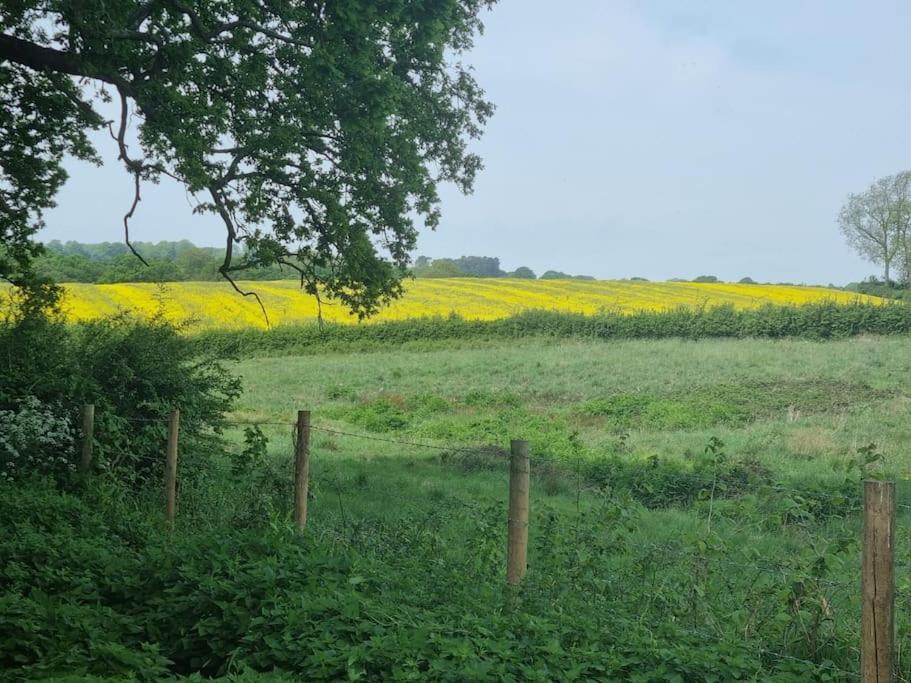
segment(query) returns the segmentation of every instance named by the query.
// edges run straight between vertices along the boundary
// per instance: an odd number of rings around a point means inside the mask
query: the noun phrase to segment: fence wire
[[[856,483],[856,491],[828,491],[824,489],[803,489],[785,485],[760,482],[732,482],[714,473],[710,476],[693,477],[693,470],[685,473],[687,483],[703,487],[704,491],[711,487],[723,496],[733,483],[744,495],[771,492],[796,495],[811,500],[826,500],[843,505],[847,503],[859,506],[862,502],[860,482]],[[468,454],[506,461],[511,457],[508,451],[491,446],[452,446],[418,440],[357,432],[328,426],[310,424],[311,431],[367,441],[447,453]],[[859,597],[860,582],[839,581],[821,577],[794,577],[790,575],[801,570],[789,566],[757,560],[753,562],[701,555],[702,559],[714,565],[779,574],[782,580],[805,578],[832,589]],[[604,493],[604,486],[583,486],[582,464],[548,456],[536,456],[532,453],[530,465],[550,465],[575,476],[577,504],[582,493]],[[837,675],[856,678],[857,672],[843,669],[830,662],[821,663],[760,646],[756,650],[763,656],[797,663]],[[284,427],[289,429],[294,439],[297,425],[296,421],[267,419],[263,420],[222,420],[221,427]],[[687,554],[685,548],[656,544],[636,547],[644,551],[673,552],[680,557]],[[115,419],[138,424],[157,423],[167,427],[168,417],[119,417]],[[155,459],[154,455],[147,453],[139,455],[118,449],[114,450],[101,449],[107,457]],[[710,640],[717,640],[723,636],[696,631],[684,631],[692,636]],[[335,490],[343,519],[348,518],[342,502],[342,493],[335,481]],[[896,502],[896,509],[911,510],[911,504]],[[832,482],[833,486],[855,486],[855,482]],[[474,510],[476,505],[459,501],[464,507]],[[241,451],[233,449],[228,452],[238,456]],[[896,590],[896,597],[907,598]],[[899,680],[907,681],[899,673]]]

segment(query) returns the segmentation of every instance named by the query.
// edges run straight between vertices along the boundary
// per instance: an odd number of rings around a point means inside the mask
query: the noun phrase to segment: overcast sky
[[[864,189],[874,178],[911,168],[911,79],[908,74],[911,4],[904,0],[713,1],[503,0],[486,17],[487,30],[468,59],[498,110],[476,148],[486,162],[473,195],[466,197],[444,187],[443,222],[436,232],[423,234],[417,253],[431,256],[498,255],[506,269],[525,264],[539,273],[550,268],[607,278],[641,276],[656,279],[712,274],[722,278],[843,284],[879,270],[850,252],[834,220],[847,193]],[[131,200],[131,182],[116,162],[111,139],[97,137],[108,164],[100,170],[80,163],[67,164],[72,175],[48,217],[43,239],[121,240],[120,218]],[[189,239],[198,244],[220,245],[222,230],[216,219],[192,215],[182,187],[167,184],[147,188],[133,225],[134,240]]]

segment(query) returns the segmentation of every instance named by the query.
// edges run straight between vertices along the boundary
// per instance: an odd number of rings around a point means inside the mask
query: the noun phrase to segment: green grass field
[[[314,427],[439,447],[398,444],[313,430],[310,533],[380,555],[391,572],[415,570],[395,549],[395,538],[420,520],[432,520],[438,557],[424,559],[463,567],[476,561],[485,566],[477,587],[467,575],[456,602],[484,595],[503,568],[507,474],[503,458],[511,437],[529,439],[532,453],[531,541],[527,589],[547,596],[526,605],[537,617],[584,630],[598,625],[597,608],[628,615],[639,637],[683,647],[699,641],[714,652],[693,649],[692,660],[674,650],[698,672],[700,656],[710,661],[727,642],[756,655],[758,680],[850,680],[856,670],[859,641],[860,479],[871,474],[897,480],[900,502],[909,500],[911,409],[906,379],[911,371],[911,344],[906,338],[860,338],[836,342],[742,340],[693,342],[672,340],[606,343],[527,341],[506,346],[251,359],[236,364],[247,388],[235,419],[290,422],[297,408],[311,409]],[[290,476],[291,438],[288,426],[270,425],[269,457],[280,478]],[[909,645],[907,549],[899,547],[899,641]],[[249,498],[228,496],[217,506],[222,517],[238,514]],[[861,474],[858,451],[873,442],[881,456]],[[551,600],[566,600],[576,610],[567,614]],[[724,443],[713,452],[705,450],[714,437]],[[456,451],[479,446],[478,457]],[[910,520],[901,507],[899,530]]]
[[[442,340],[417,347],[253,357],[229,363],[246,387],[224,435],[224,452],[198,453],[182,448],[176,525],[164,524],[158,471],[146,485],[128,489],[103,476],[61,484],[45,479],[5,487],[1,510],[13,534],[0,538],[0,552],[14,560],[0,566],[9,588],[0,594],[0,660],[22,677],[81,681],[80,676],[246,680],[553,681],[852,681],[858,678],[860,638],[861,481],[874,476],[896,480],[899,500],[896,558],[897,648],[902,654],[911,646],[911,514],[911,408],[906,379],[911,371],[910,338],[859,336],[839,341],[708,340],[592,341],[558,339]],[[507,450],[513,437],[530,441],[532,477],[528,573],[518,589],[505,587]],[[303,536],[290,525],[294,441],[291,426],[298,408],[313,412],[309,521]],[[899,674],[907,681],[911,666],[900,653]]]

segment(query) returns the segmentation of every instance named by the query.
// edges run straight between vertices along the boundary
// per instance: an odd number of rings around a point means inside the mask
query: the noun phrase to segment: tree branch
[[[236,231],[234,223],[218,187],[213,184],[208,187],[217,211],[225,224],[228,235],[227,236],[224,260],[218,271],[231,285],[235,291],[245,297],[253,297],[259,305],[265,319],[267,327],[271,327],[271,323],[265,307],[260,297],[256,292],[251,290],[247,291],[241,289],[236,282],[230,275],[234,244],[236,237]]]
[[[84,61],[81,55],[46,47],[6,34],[0,34],[0,59],[23,65],[38,71],[66,73],[75,76],[84,77],[112,84],[132,96],[133,90],[131,84],[118,74],[96,69]]]

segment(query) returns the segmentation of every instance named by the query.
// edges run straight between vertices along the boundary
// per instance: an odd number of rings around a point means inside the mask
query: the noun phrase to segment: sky
[[[434,257],[499,256],[504,269],[528,266],[538,273],[552,269],[604,278],[645,277],[656,280],[710,274],[729,281],[749,276],[759,281],[843,284],[879,271],[852,252],[837,229],[837,213],[849,193],[864,190],[875,178],[911,168],[911,83],[907,68],[911,4],[903,0],[674,1],[576,0],[501,0],[485,17],[486,31],[465,59],[497,108],[482,139],[472,146],[486,164],[469,197],[448,186],[441,187],[443,220],[435,232],[423,230],[416,253]],[[45,220],[44,240],[115,241],[122,239],[121,217],[132,199],[131,180],[117,163],[112,140],[100,135],[95,139],[107,165],[99,169],[75,160],[66,163],[71,176]],[[171,181],[146,188],[130,232],[136,241],[189,239],[199,245],[221,245],[223,228],[214,217],[193,215],[183,188]]]

